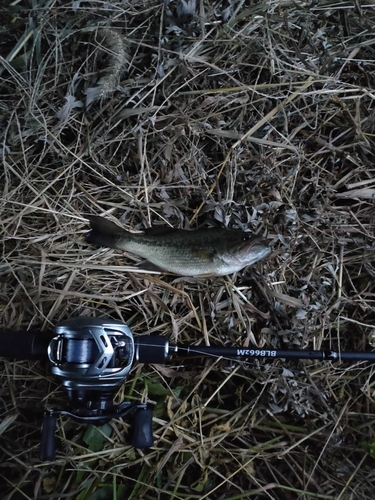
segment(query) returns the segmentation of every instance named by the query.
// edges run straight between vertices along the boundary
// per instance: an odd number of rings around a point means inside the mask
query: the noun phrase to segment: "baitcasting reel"
[[[52,373],[60,379],[67,392],[72,410],[51,409],[44,412],[40,453],[41,460],[55,460],[55,434],[57,417],[61,415],[69,417],[78,422],[97,425],[103,425],[114,418],[132,417],[133,423],[133,431],[132,444],[135,448],[146,449],[153,445],[152,424],[152,411],[147,405],[126,402],[116,405],[113,400],[118,390],[126,380],[134,360],[143,363],[164,363],[169,353],[169,344],[164,338],[156,336],[139,337],[136,344],[131,331],[127,325],[113,320],[104,320],[93,318],[78,318],[65,321],[56,326],[54,338],[46,337],[39,333],[26,332],[0,331],[0,356],[18,359],[37,359],[50,361]]]
[[[310,359],[336,361],[366,361],[375,362],[375,352],[341,352],[318,350],[283,350],[233,347],[197,346],[188,347],[172,345],[162,336],[152,335],[139,336],[135,340],[128,325],[112,320],[85,318],[69,319],[56,326],[54,337],[36,332],[16,332],[8,330],[0,330],[0,356],[13,359],[50,360],[52,373],[60,379],[67,392],[72,411],[51,409],[44,412],[40,456],[41,460],[55,460],[55,434],[57,417],[61,415],[70,417],[76,421],[87,424],[102,425],[114,418],[133,417],[133,429],[132,446],[145,450],[153,445],[152,424],[152,411],[146,404],[125,402],[117,405],[113,402],[115,395],[127,378],[134,361],[149,364],[164,364],[171,354],[202,356],[226,357],[239,359],[260,358]]]
[[[127,377],[132,366],[135,355],[139,359],[139,349],[136,354],[133,336],[128,326],[118,322],[110,320],[103,321],[95,318],[80,318],[76,320],[68,320],[58,325],[55,331],[56,335],[48,345],[48,357],[52,365],[51,371],[55,376],[59,377],[67,392],[71,405],[76,411],[70,412],[63,410],[47,410],[44,415],[40,456],[42,460],[54,460],[55,446],[54,440],[57,416],[62,415],[67,416],[79,422],[88,424],[103,425],[112,419],[133,416],[134,424],[132,444],[137,448],[149,448],[153,443],[152,428],[152,411],[144,404],[133,404],[126,401],[116,406],[113,402],[114,396]]]

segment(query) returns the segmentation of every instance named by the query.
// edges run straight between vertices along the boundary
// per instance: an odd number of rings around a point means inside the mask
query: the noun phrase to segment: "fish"
[[[146,259],[146,264],[152,264],[145,269],[151,269],[183,276],[222,276],[234,273],[269,256],[271,252],[270,240],[241,230],[233,230],[222,228],[214,228],[190,230],[177,229],[168,227],[153,227],[144,229],[143,233],[132,233],[120,227],[112,221],[96,215],[87,215],[91,229],[86,235],[87,242],[101,246],[122,250]]]

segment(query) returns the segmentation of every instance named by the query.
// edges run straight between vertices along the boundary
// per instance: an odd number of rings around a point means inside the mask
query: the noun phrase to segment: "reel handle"
[[[39,453],[39,457],[41,461],[54,461],[55,459],[56,442],[55,435],[57,419],[58,414],[57,414],[51,410],[46,410],[43,417],[42,432],[40,448]]]
[[[133,434],[131,444],[134,448],[143,449],[147,449],[153,446],[154,441],[152,429],[153,413],[151,409],[147,408],[140,408],[136,410],[134,415]]]

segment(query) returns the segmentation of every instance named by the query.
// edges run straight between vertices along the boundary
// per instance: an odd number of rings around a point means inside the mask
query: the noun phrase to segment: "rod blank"
[[[167,339],[161,336],[146,335],[134,338],[137,361],[144,363],[161,363],[166,362],[169,357],[177,355],[184,357],[195,356],[209,356],[231,358],[244,360],[253,358],[274,359],[307,359],[338,362],[343,361],[367,361],[375,363],[375,352],[352,352],[325,350],[289,349],[254,348],[232,347],[170,345]]]
[[[209,346],[195,347],[170,346],[174,353],[184,356],[204,356],[227,357],[245,359],[253,358],[288,359],[313,359],[322,361],[326,360],[331,361],[366,361],[375,362],[375,352],[339,352],[328,350],[300,350],[292,349],[288,350],[278,349],[252,349],[236,347],[230,347],[230,348]]]

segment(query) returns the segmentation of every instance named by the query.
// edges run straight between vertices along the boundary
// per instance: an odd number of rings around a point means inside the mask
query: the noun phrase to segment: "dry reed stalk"
[[[374,253],[375,22],[373,3],[325,0],[317,3],[283,0],[260,2],[101,2],[39,3],[31,8],[17,1],[1,8],[0,149],[3,167],[0,173],[2,250],[0,265],[0,325],[15,329],[50,329],[61,320],[76,316],[112,317],[129,323],[135,335],[158,332],[176,342],[188,344],[251,345],[298,348],[370,349],[375,320]],[[117,419],[97,452],[89,449],[85,427],[62,420],[58,432],[60,450],[55,466],[37,463],[41,408],[62,405],[66,400],[61,388],[39,363],[1,360],[1,443],[0,490],[3,498],[148,499],[361,499],[373,497],[374,414],[373,367],[360,362],[351,366],[307,362],[208,360],[173,360],[169,366],[135,367],[116,399],[155,401],[155,447],[147,452],[134,451],[127,443],[129,425]],[[113,214],[134,231],[146,226],[201,227],[219,225],[267,233],[276,241],[273,258],[234,276],[211,280],[145,274],[134,268],[135,258],[117,251],[93,248],[84,242],[85,213]]]

